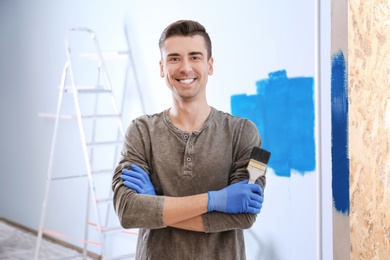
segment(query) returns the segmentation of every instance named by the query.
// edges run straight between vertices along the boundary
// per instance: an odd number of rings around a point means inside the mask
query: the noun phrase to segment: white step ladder
[[[83,251],[65,259],[80,257],[86,259],[89,253],[88,246],[92,244],[100,245],[100,254],[103,259],[128,259],[134,257],[134,252],[114,257],[107,249],[109,232],[125,232],[119,225],[111,226],[110,214],[112,210],[112,198],[111,181],[123,141],[124,131],[121,114],[118,108],[105,63],[105,58],[128,58],[129,52],[112,52],[102,53],[96,35],[93,31],[87,28],[72,28],[67,33],[65,42],[67,59],[63,69],[56,114],[49,114],[39,113],[40,116],[55,119],[44,198],[42,208],[34,259],[41,259],[41,241],[44,234],[46,235],[68,237],[60,232],[52,231],[45,227],[47,215],[49,199],[53,182],[57,182],[87,178],[87,200],[84,228],[84,238],[72,238],[83,245]],[[55,155],[58,149],[59,121],[63,119],[77,121],[78,129],[85,166],[85,174],[58,174],[61,176],[55,176],[59,171],[55,170]],[[75,52],[69,36],[76,34],[92,38],[93,52],[81,53]],[[88,78],[85,74],[91,74],[85,64],[81,62],[76,67],[75,57],[85,60],[94,66],[96,82],[92,85],[80,84],[75,79]],[[73,114],[63,114],[65,94],[72,94],[73,99],[66,100],[74,104]],[[106,161],[106,157],[113,157],[110,168],[98,168],[102,161]],[[98,236],[99,241],[90,241],[90,235],[91,229],[97,231],[94,237]],[[97,181],[97,176],[109,176],[103,181],[104,189],[97,186],[102,185],[102,181]],[[69,186],[69,192],[64,197],[75,192]],[[62,214],[72,211],[70,208],[66,208]],[[75,136],[67,136],[67,140],[72,140]],[[105,205],[104,214],[100,205]],[[120,224],[115,217],[114,224]],[[104,148],[102,157],[102,151],[97,148]],[[101,122],[107,122],[102,127]],[[81,44],[80,40],[74,45]],[[110,140],[103,140],[109,136]],[[84,197],[79,199],[84,201]]]

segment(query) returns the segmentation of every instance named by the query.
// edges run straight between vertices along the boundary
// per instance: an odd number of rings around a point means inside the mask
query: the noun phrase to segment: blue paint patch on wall
[[[342,214],[349,214],[349,209],[350,205],[349,200],[349,169],[348,146],[348,100],[347,77],[346,64],[343,52],[339,51],[332,56],[331,95],[331,100],[332,148],[332,192],[335,209]]]
[[[232,95],[231,102],[232,114],[247,118],[254,122],[258,128],[263,141],[262,148],[269,150],[271,153],[271,158],[268,165],[272,168],[278,176],[291,177],[291,170],[295,169],[303,175],[310,171],[314,171],[316,166],[315,157],[314,116],[314,78],[304,77],[288,78],[285,70],[280,70],[269,74],[269,78],[256,82],[257,90],[257,94],[253,95]]]

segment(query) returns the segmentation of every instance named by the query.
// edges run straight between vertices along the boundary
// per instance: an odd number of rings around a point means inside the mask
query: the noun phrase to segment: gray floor
[[[33,234],[22,229],[16,227],[4,221],[0,220],[0,260],[29,260],[33,259],[35,250],[37,236]],[[76,251],[62,246],[47,240],[43,239],[42,241],[39,259],[83,259]],[[86,259],[92,259],[91,257]]]

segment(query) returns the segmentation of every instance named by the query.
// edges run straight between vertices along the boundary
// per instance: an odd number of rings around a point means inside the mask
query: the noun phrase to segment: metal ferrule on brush
[[[250,168],[254,170],[256,170],[263,174],[264,174],[266,169],[267,165],[263,163],[253,159],[250,159],[248,166],[248,170]]]

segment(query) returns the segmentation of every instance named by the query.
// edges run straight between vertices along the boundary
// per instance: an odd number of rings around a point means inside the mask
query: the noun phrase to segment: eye
[[[175,57],[173,57],[168,60],[171,62],[175,62],[179,61],[179,58]]]

